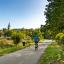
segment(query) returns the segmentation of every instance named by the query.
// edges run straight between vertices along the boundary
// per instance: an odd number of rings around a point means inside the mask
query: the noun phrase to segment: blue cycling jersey
[[[38,37],[34,37],[34,41],[37,42],[39,41],[39,38]]]

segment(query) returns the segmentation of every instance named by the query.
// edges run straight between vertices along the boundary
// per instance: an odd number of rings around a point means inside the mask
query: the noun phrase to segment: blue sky
[[[40,27],[41,24],[45,24],[45,19],[46,21],[44,14],[44,12],[46,4],[47,4],[49,3],[45,0],[0,0],[0,29],[5,28],[7,28],[8,23],[10,22],[11,26],[11,28],[24,28],[22,27],[27,28],[36,28]]]

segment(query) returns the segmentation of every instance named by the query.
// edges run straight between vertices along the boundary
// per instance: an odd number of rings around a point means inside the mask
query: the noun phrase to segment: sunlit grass
[[[45,50],[45,53],[42,56],[39,62],[39,64],[51,64],[55,62],[57,62],[57,61],[62,63],[64,61],[63,59],[64,59],[64,56],[63,53],[64,53],[64,51],[62,51],[59,45],[50,45],[50,46],[48,46],[48,48]],[[62,61],[62,62],[61,62]]]
[[[5,48],[0,48],[0,56],[2,56],[6,54],[8,54],[12,52],[14,52],[21,49],[28,47],[29,45],[29,44],[24,45],[26,46],[21,45],[23,44],[21,43],[16,46]],[[34,45],[31,43],[30,45]]]

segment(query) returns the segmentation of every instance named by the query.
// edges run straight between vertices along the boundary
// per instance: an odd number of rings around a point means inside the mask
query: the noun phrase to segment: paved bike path
[[[48,45],[52,43],[52,41],[50,40],[44,40],[46,41],[42,41],[44,42],[40,44],[39,45],[38,51],[35,51],[34,46],[31,46],[21,50],[17,51],[13,53],[8,54],[4,56],[0,57],[0,64],[37,64],[39,59],[40,59],[41,55],[43,54],[45,49],[46,49]]]

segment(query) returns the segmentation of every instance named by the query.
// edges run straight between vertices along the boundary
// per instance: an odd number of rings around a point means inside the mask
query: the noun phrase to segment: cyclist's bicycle
[[[38,43],[35,43],[35,51],[38,50]]]

